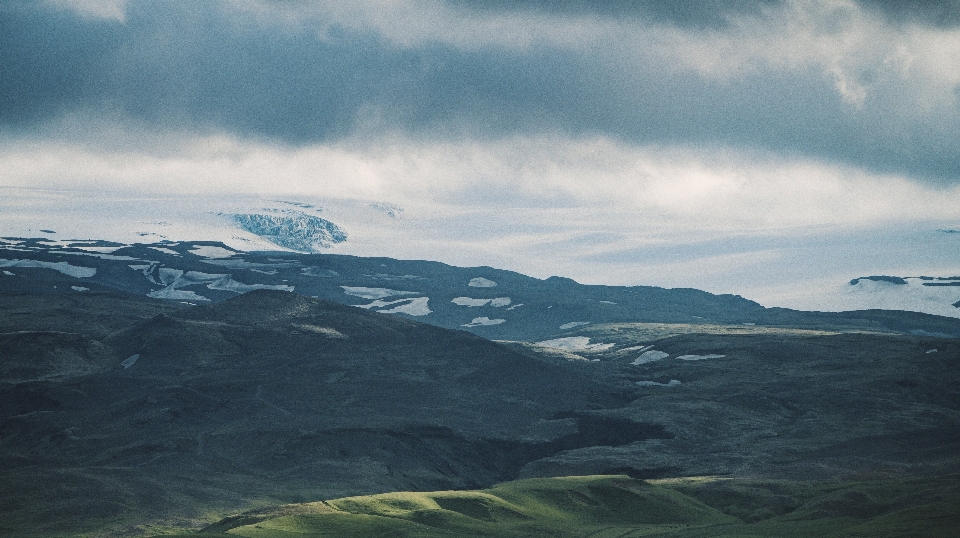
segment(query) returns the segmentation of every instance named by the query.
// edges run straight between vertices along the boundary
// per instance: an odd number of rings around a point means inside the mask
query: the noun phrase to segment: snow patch
[[[612,343],[602,343],[590,344],[590,337],[576,336],[578,337],[567,337],[537,342],[535,344],[542,347],[550,347],[570,351],[604,351],[616,346]]]
[[[496,282],[482,277],[471,278],[467,286],[473,287],[486,288],[498,286]]]
[[[294,328],[332,338],[337,339],[347,339],[347,336],[334,328],[304,324],[293,324]]]
[[[87,256],[96,257],[102,259],[122,261],[143,261],[138,258],[124,255],[117,255],[93,252],[74,252],[66,250],[58,250],[57,254],[71,255],[76,256]],[[117,249],[111,247],[113,251]]]
[[[646,364],[652,362],[658,361],[663,359],[669,357],[669,354],[661,351],[654,350],[650,350],[643,353],[632,362],[631,365],[637,365]]]
[[[478,299],[466,297],[456,297],[451,302],[460,306],[475,307],[481,307],[488,304],[494,307],[503,307],[509,305],[512,300],[508,297],[504,297],[489,299]]]
[[[592,322],[571,322],[561,325],[559,328],[562,330],[572,329],[573,328],[589,324]]]
[[[237,252],[227,249],[221,247],[205,245],[201,245],[189,250],[189,252],[200,257],[216,259],[221,258],[228,258],[234,256]]]
[[[72,289],[79,292],[88,291],[90,290],[90,288],[79,286],[71,286],[71,290]]]
[[[181,255],[177,252],[171,249],[165,247],[161,247],[152,246],[147,248],[155,250],[159,252],[176,256],[180,256]]]
[[[140,354],[134,354],[129,357],[120,363],[123,368],[127,369],[134,365],[135,362],[140,358]]]
[[[8,276],[14,276],[16,275],[12,272],[5,270],[4,269],[3,274],[4,274]]]
[[[600,300],[599,303],[615,305],[617,304],[616,302],[604,300]]]
[[[488,326],[501,324],[507,321],[504,319],[491,319],[487,317],[478,317],[473,319],[470,323],[461,325],[465,327]]]
[[[707,355],[682,355],[675,358],[679,360],[694,361],[705,360],[709,359],[722,358],[726,355],[718,354],[709,354]]]
[[[48,262],[32,260],[24,260],[16,259],[14,260],[0,259],[0,267],[42,268],[55,270],[68,276],[79,278],[89,278],[96,274],[96,268],[91,268],[71,265],[65,262]]]
[[[931,349],[924,352],[927,354],[935,353],[939,351],[936,349]]]
[[[67,247],[94,253],[110,254],[122,248],[124,248],[128,245],[112,246],[90,246],[71,242]]]
[[[423,316],[432,313],[428,306],[429,297],[417,297],[415,298],[409,298],[392,301],[383,301],[377,300],[366,305],[352,305],[366,309],[381,308],[399,303],[399,306],[386,310],[376,310],[377,312],[389,314],[402,313],[414,316]]]
[[[190,271],[185,273],[181,270],[168,268],[159,268],[160,281],[167,287],[146,294],[154,298],[185,300],[198,300],[207,301],[210,300],[189,290],[180,289],[190,286],[204,285],[209,289],[243,293],[259,289],[267,289],[293,292],[295,287],[287,285],[244,284],[233,279],[231,275],[225,274],[208,274],[194,271]]]
[[[407,295],[418,295],[418,292],[393,290],[385,288],[351,287],[352,286],[340,286],[346,295],[358,297],[371,300],[382,299],[387,297]]]
[[[648,345],[644,346],[643,345],[639,346],[634,346],[621,349],[620,352],[637,351],[638,351],[642,352],[653,348],[653,346],[652,345]]]
[[[655,386],[666,387],[673,387],[681,385],[681,382],[678,380],[671,380],[667,383],[661,383],[653,381],[637,381],[636,384],[642,387],[651,387]]]

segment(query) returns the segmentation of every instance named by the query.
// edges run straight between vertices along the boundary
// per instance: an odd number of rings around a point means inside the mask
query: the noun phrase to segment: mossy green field
[[[913,479],[874,479],[821,482],[704,477],[643,481],[621,476],[585,476],[521,480],[472,491],[400,492],[279,506],[236,515],[188,536],[240,536],[253,538],[334,537],[371,537],[378,536],[440,538],[474,536],[514,538],[529,537],[567,537],[622,538],[647,536],[682,537],[789,537],[960,536],[960,477]]]

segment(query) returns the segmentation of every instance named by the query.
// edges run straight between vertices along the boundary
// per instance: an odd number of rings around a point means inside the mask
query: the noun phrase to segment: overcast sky
[[[502,251],[501,263],[529,270],[532,262],[561,265],[541,245],[556,245],[555,257],[576,254],[568,243],[593,245],[589,254],[561,266],[581,280],[604,282],[601,260],[616,260],[616,282],[678,284],[672,281],[629,282],[629,268],[645,255],[663,255],[663,245],[693,245],[670,263],[686,263],[686,276],[710,259],[792,249],[799,236],[876,237],[894,229],[930,230],[960,225],[960,2],[929,0],[789,1],[767,0],[628,0],[374,1],[211,0],[200,2],[97,0],[7,0],[0,4],[0,176],[3,187],[79,189],[103,193],[138,192],[219,196],[238,194],[367,200],[397,204],[412,219],[449,215],[479,230],[465,246],[431,237],[431,251],[446,261],[477,262],[483,252]],[[947,270],[958,263],[917,253],[903,270]],[[511,214],[509,225],[489,223],[500,214]]]

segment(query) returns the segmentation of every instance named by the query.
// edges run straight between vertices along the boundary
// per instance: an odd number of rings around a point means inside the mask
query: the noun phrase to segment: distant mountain
[[[557,276],[542,280],[490,267],[459,268],[436,262],[287,252],[242,252],[217,242],[166,242],[129,245],[99,241],[63,241],[7,238],[0,240],[0,290],[70,294],[109,289],[193,304],[221,301],[255,289],[283,290],[413,319],[442,327],[465,330],[490,339],[537,341],[580,335],[593,324],[632,322],[749,324],[760,326],[882,331],[960,336],[960,320],[908,312],[879,314],[875,311],[820,313],[765,307],[736,295],[716,295],[693,289],[668,289],[645,286],[628,287],[585,285]],[[269,235],[272,225],[323,229],[335,241],[337,231],[315,221],[262,221],[248,217]],[[906,286],[943,294],[960,290],[944,281],[928,281]],[[861,280],[850,286],[866,293],[869,287],[904,287],[891,281]]]

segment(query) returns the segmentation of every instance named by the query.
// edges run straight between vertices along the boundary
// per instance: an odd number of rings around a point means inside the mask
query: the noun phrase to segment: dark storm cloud
[[[465,9],[481,11],[510,11],[514,12],[533,11],[561,15],[592,15],[617,18],[634,17],[660,23],[674,24],[682,27],[705,28],[720,28],[726,26],[729,16],[761,13],[764,7],[771,7],[781,4],[783,0],[672,0],[668,1],[654,0],[490,0],[482,2],[476,2],[468,0],[446,0],[452,5]]]
[[[731,16],[762,15],[764,9],[781,5],[784,0],[489,0],[482,2],[466,0],[446,0],[450,4],[464,9],[487,12],[537,12],[560,15],[592,15],[617,18],[632,17],[684,27],[701,28],[721,28],[727,25]],[[916,23],[944,27],[960,26],[960,0],[855,0],[860,4],[883,15],[892,21],[903,23]]]
[[[104,53],[118,48],[122,43],[121,29],[118,25],[103,21],[80,22],[73,14],[66,12],[50,12],[33,9],[25,3],[12,2],[0,7],[0,122],[6,125],[19,125],[53,116],[74,107],[99,91],[95,84],[95,73],[101,69]]]
[[[903,23],[916,23],[941,27],[955,27],[960,26],[960,0],[858,0],[862,5],[879,12],[893,21]]]
[[[415,137],[484,137],[552,133],[574,136],[603,135],[633,143],[728,146],[849,164],[875,171],[901,173],[944,183],[960,182],[960,136],[957,125],[957,100],[934,121],[917,120],[906,111],[883,104],[899,102],[899,87],[862,72],[873,96],[860,108],[843,101],[832,75],[818,68],[783,70],[760,67],[730,79],[705,77],[693,71],[643,63],[627,68],[608,52],[539,42],[527,47],[485,46],[465,47],[430,39],[402,46],[377,33],[332,25],[318,38],[319,24],[291,25],[212,2],[159,2],[131,3],[123,23],[86,18],[16,2],[0,6],[0,123],[7,130],[27,130],[71,112],[124,118],[168,128],[230,131],[242,136],[268,137],[295,144],[341,139],[360,127],[403,132]],[[569,11],[597,10],[616,16],[616,10],[634,9],[640,17],[658,17],[687,3],[581,2],[560,3]],[[768,2],[717,2],[689,9],[696,26],[719,21],[732,11],[746,12]],[[897,9],[876,0],[872,4],[893,16]]]

